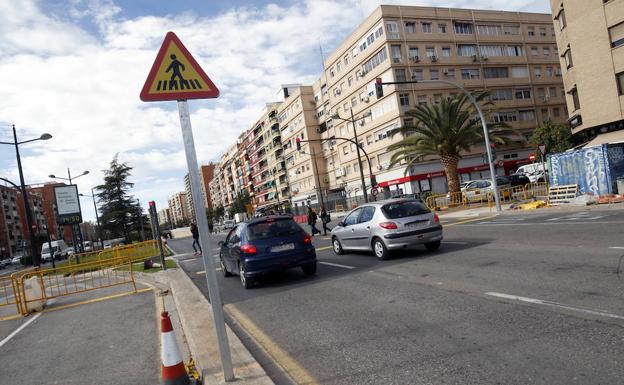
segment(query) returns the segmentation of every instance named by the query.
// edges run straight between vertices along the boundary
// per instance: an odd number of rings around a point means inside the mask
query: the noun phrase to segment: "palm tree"
[[[412,164],[421,160],[426,156],[439,156],[447,178],[450,192],[459,192],[460,188],[457,168],[463,152],[468,152],[472,147],[485,144],[481,121],[476,115],[476,110],[466,94],[457,94],[449,98],[444,99],[439,103],[431,105],[420,105],[405,113],[415,119],[415,125],[398,128],[393,134],[399,133],[403,134],[404,138],[388,147],[389,152],[397,151],[391,156],[390,167],[403,162],[407,163],[406,174]],[[516,132],[504,123],[488,123],[489,137],[493,143],[505,144],[509,142],[509,136]],[[490,93],[485,92],[478,92],[473,94],[478,103],[486,101]],[[484,105],[492,103],[487,101]]]

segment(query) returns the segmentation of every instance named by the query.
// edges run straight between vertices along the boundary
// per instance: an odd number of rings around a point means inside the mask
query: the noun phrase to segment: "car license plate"
[[[271,248],[271,252],[280,252],[294,249],[294,243],[290,243],[286,244],[275,246]]]

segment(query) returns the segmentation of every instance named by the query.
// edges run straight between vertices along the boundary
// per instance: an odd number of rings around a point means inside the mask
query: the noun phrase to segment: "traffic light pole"
[[[489,134],[486,121],[483,113],[479,105],[473,95],[469,92],[461,85],[457,83],[445,80],[434,80],[412,81],[383,82],[381,78],[376,78],[376,93],[378,98],[383,96],[383,85],[404,84],[412,84],[421,83],[438,84],[440,83],[449,85],[462,91],[469,99],[476,109],[482,124],[485,144],[491,176],[491,184],[494,192],[494,198],[497,212],[502,212],[496,179],[496,172],[493,161],[492,149],[490,145]]]

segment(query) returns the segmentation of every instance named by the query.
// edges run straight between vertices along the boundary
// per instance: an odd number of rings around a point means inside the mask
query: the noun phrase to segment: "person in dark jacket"
[[[192,248],[193,246],[194,251],[194,255],[199,255],[202,253],[202,249],[199,240],[199,231],[195,223],[191,223],[190,225],[190,229],[193,239]]]
[[[320,232],[316,227],[315,225],[318,218],[317,215],[311,207],[308,207],[308,224],[311,228],[311,234],[313,237],[316,233],[320,234]]]
[[[325,237],[327,234],[327,232],[331,232],[331,230],[327,225],[331,220],[330,213],[329,215],[323,205],[322,209],[321,207],[321,212],[320,217],[322,222],[323,230]]]

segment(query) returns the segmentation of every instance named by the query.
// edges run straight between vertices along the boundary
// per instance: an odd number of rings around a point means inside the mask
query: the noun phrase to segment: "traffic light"
[[[296,147],[298,151],[301,151],[301,140],[300,138],[296,138]]]
[[[383,89],[382,78],[376,78],[375,85],[376,94],[377,98],[379,98],[383,97]]]
[[[492,161],[494,162],[496,159],[496,146],[494,142],[490,143],[491,152],[492,156]]]
[[[376,177],[375,175],[370,175],[371,185],[372,186],[374,187],[377,186],[377,182]]]

